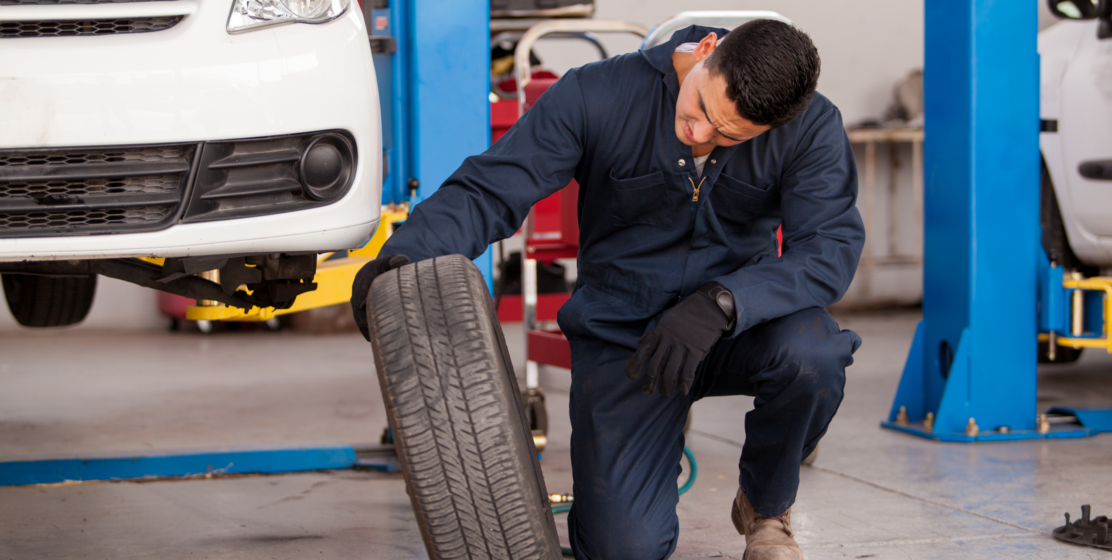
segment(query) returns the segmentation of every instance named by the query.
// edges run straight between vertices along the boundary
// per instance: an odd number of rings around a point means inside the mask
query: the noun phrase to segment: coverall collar
[[[663,75],[666,84],[673,95],[678,95],[679,89],[678,79],[673,63],[672,56],[678,46],[684,43],[700,41],[712,32],[717,34],[720,39],[728,33],[727,29],[698,26],[693,25],[676,31],[667,42],[652,48],[639,51],[651,65]]]

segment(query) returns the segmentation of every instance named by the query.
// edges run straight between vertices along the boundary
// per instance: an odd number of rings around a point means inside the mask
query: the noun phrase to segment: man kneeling
[[[856,204],[857,179],[853,155],[836,106],[815,91],[820,65],[817,51],[805,33],[778,21],[754,20],[732,31],[693,26],[676,32],[667,44],[569,70],[489,151],[467,159],[433,196],[421,203],[355,280],[352,305],[366,337],[365,298],[373,277],[408,262],[454,253],[476,258],[493,242],[515,234],[533,205],[575,180],[579,183],[580,248],[576,289],[557,317],[572,349],[571,440],[575,503],[567,521],[577,559],[666,559],[674,551],[678,536],[676,481],[684,442],[683,429],[692,402],[708,396],[755,395],[754,409],[746,415],[738,491],[730,517],[747,542],[746,560],[803,558],[791,528],[790,509],[796,498],[801,461],[814,449],[842,401],[845,369],[861,341],[854,332],[841,330],[824,308],[840,299],[852,280],[865,239]]]

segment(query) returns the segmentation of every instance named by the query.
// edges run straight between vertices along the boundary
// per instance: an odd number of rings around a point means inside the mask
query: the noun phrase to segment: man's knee
[[[845,367],[852,363],[852,355],[860,344],[860,339],[853,331],[841,330],[831,316],[823,309],[813,308],[800,311],[777,320],[771,325],[765,341],[772,368],[778,370],[780,375],[788,377],[782,381],[811,388],[815,391],[842,391],[845,379]]]

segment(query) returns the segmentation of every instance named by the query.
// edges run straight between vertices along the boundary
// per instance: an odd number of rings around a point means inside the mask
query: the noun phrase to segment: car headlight
[[[234,0],[227,26],[228,33],[236,33],[284,23],[310,23],[317,24],[330,21],[342,15],[349,8],[350,0]]]

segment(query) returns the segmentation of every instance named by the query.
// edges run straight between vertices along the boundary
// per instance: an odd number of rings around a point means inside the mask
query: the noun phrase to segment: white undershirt
[[[710,156],[709,152],[708,154],[700,157],[694,157],[694,161],[698,177],[702,177],[705,164]]]

